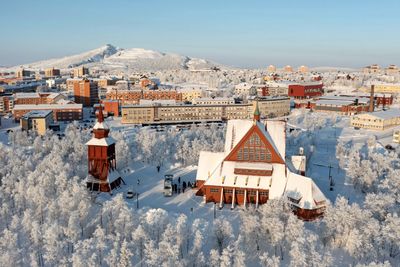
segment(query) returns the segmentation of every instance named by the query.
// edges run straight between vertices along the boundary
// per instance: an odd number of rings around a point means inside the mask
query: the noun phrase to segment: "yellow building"
[[[389,65],[385,70],[387,75],[399,74],[400,72],[399,68],[395,65],[391,64],[393,65]]]
[[[249,100],[250,104],[251,104],[248,111],[250,116],[254,111],[256,107],[256,103],[258,102],[258,105],[260,113],[264,116],[270,118],[285,116],[290,114],[290,98],[288,97],[282,97],[276,96],[278,97],[256,97]]]
[[[27,130],[25,131],[31,130],[35,132],[39,135],[44,135],[49,127],[49,126],[53,121],[53,112],[50,110],[35,110],[37,111],[32,111],[28,113],[21,117],[20,122],[20,123],[22,130]]]
[[[289,73],[293,72],[293,68],[289,65],[286,65],[283,70],[285,71],[283,72],[288,72]]]
[[[82,77],[86,75],[89,75],[89,69],[84,67],[78,67],[73,70],[73,76],[76,77]]]
[[[273,65],[269,65],[267,69],[268,74],[269,73],[272,73],[276,72],[276,67]]]
[[[303,65],[299,67],[298,70],[300,73],[308,73],[309,72],[309,68],[306,66]]]
[[[391,109],[386,111],[380,111],[369,113],[360,114],[352,117],[350,123],[352,127],[368,129],[381,131],[400,125],[400,109]]]
[[[122,116],[121,123],[132,124],[171,122],[188,122],[211,121],[221,121],[233,119],[244,119],[251,118],[253,115],[256,101],[254,99],[246,104],[211,104],[193,105],[179,104],[163,105],[159,104],[149,105],[132,105],[122,106],[121,111]],[[270,118],[274,117],[283,116],[289,114],[290,106],[290,99],[287,97],[265,97],[263,98],[257,98],[257,99],[261,113]]]
[[[395,132],[394,130],[393,137],[393,142],[396,143],[400,143],[400,130],[396,130]]]
[[[374,65],[367,66],[363,68],[363,72],[366,74],[377,73],[379,73],[381,70],[380,66],[376,64],[372,64]]]
[[[376,84],[374,85],[374,89],[375,93],[400,93],[400,84],[385,84],[381,83],[383,84]]]
[[[194,99],[201,98],[202,96],[202,90],[200,89],[182,89],[178,91],[181,93],[182,93],[182,101],[192,101]]]

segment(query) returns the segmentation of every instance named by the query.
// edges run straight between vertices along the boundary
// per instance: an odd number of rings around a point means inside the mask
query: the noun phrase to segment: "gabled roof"
[[[267,128],[263,123],[259,122],[255,124],[258,128],[263,134],[274,149],[279,154],[284,162],[285,156],[286,143],[285,140],[285,121],[274,121],[270,120],[272,121],[267,121]],[[251,120],[229,120],[228,122],[225,143],[225,154],[227,157],[230,153],[246,135],[254,125],[254,122]]]
[[[323,205],[319,205],[318,202],[326,202],[327,200],[324,195],[316,185],[312,179],[304,176],[293,173],[288,170],[287,181],[284,195],[291,198],[300,201],[297,203],[290,203],[300,208],[307,209],[314,209],[318,208]]]

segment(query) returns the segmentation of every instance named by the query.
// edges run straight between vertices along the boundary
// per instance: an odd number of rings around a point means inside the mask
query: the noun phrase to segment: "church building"
[[[104,121],[102,105],[99,105],[98,110],[96,113],[97,121],[93,129],[93,138],[88,142],[86,144],[88,148],[88,167],[87,188],[92,191],[110,192],[115,188],[121,185],[124,181],[116,168],[115,145],[115,140],[109,136],[110,129]]]
[[[323,215],[327,201],[324,195],[311,178],[305,176],[305,157],[301,155],[292,158],[293,162],[286,162],[286,137],[285,133],[286,121],[268,121],[264,124],[260,120],[260,113],[257,104],[253,120],[228,120],[224,152],[207,152],[203,150],[200,154],[196,181],[198,190],[196,194],[204,197],[205,201],[217,203],[222,207],[226,203],[233,208],[237,205],[260,205],[265,203],[270,199],[283,198],[288,201],[296,214],[307,221]]]

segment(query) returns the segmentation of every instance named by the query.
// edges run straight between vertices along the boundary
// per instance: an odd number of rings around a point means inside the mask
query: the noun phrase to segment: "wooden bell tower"
[[[93,138],[86,144],[88,147],[88,171],[87,186],[91,191],[109,192],[116,187],[120,186],[123,181],[119,173],[116,169],[115,144],[115,140],[111,137],[108,136],[110,131],[104,121],[103,110],[100,104],[96,114],[97,118],[97,121],[93,129]]]

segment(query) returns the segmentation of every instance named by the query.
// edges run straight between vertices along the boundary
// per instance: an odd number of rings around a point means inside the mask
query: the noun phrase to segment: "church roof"
[[[100,138],[102,139],[94,138],[93,136],[93,138],[89,140],[86,144],[86,145],[99,146],[108,146],[115,143],[116,141],[112,137]]]
[[[224,152],[208,152],[204,151],[200,152],[198,168],[196,180],[205,181],[204,185],[231,188],[253,189],[268,190],[270,199],[279,198],[284,196],[297,201],[292,204],[300,208],[309,209],[315,209],[325,204],[326,198],[311,178],[299,175],[291,171],[285,163],[285,121],[267,121],[266,126],[261,122],[249,120],[230,120],[228,122]],[[230,160],[226,160],[230,154],[253,127],[257,127],[271,145],[274,150],[283,159],[281,163],[255,162],[250,162]],[[235,174],[235,168],[239,169],[272,171],[271,176]]]

